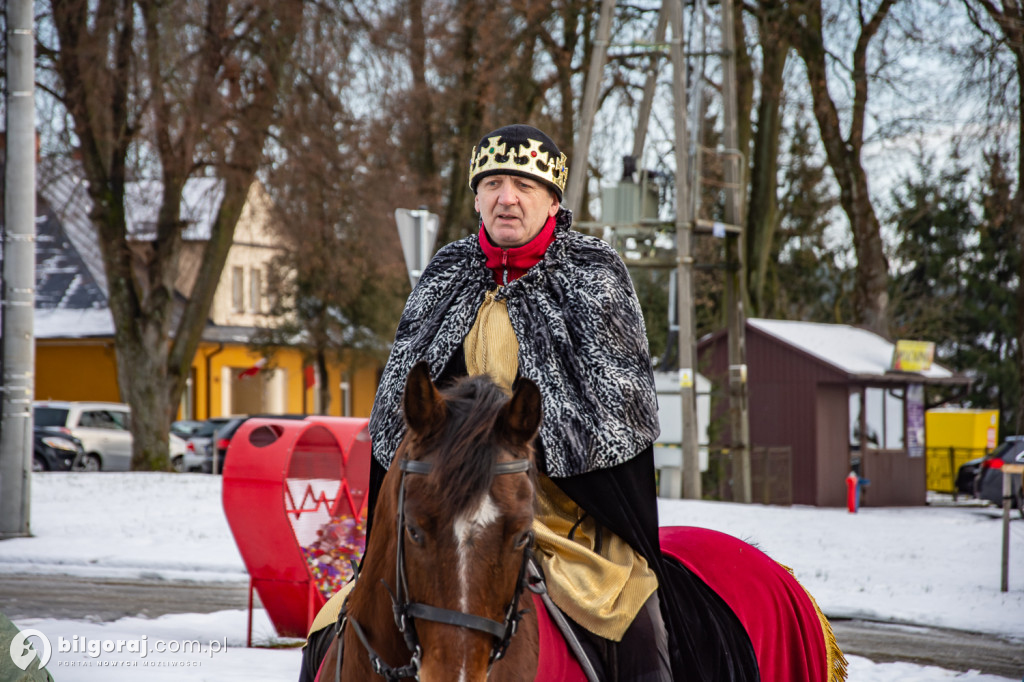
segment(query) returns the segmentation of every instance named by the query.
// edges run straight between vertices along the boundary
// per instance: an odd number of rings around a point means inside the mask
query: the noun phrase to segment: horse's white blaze
[[[470,544],[473,537],[481,532],[500,517],[500,511],[489,494],[483,496],[475,509],[469,509],[458,517],[453,524],[453,528],[457,549],[458,568],[460,592],[459,598],[460,608],[463,612],[469,612],[468,595],[468,589],[470,558]],[[466,682],[467,670],[467,662],[463,661],[459,669],[458,682]]]
[[[489,494],[482,497],[480,502],[475,509],[468,510],[457,518],[453,525],[453,529],[457,545],[458,563],[458,569],[460,581],[460,606],[463,611],[468,610],[469,546],[470,541],[474,534],[479,533],[499,518],[500,512]]]

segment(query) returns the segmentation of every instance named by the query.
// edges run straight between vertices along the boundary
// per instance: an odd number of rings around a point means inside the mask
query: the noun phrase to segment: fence
[[[971,460],[984,457],[988,450],[984,448],[950,447],[926,448],[927,489],[933,491],[952,494],[955,499],[958,494],[973,494],[973,479],[959,483],[957,479],[960,466]],[[958,483],[962,485],[962,490]]]
[[[757,446],[750,451],[752,501],[756,503],[778,505],[792,505],[792,449],[788,446],[773,447]],[[722,501],[735,501],[733,486],[733,457],[728,449],[710,450],[708,471],[704,473],[702,483],[705,497]]]

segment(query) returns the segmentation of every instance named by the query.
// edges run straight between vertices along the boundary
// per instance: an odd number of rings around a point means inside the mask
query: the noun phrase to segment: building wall
[[[861,495],[861,505],[866,506],[916,506],[926,504],[926,461],[924,457],[909,458],[905,450],[879,450],[867,449],[864,454],[862,467],[864,476],[870,483]]]
[[[830,490],[833,484],[844,485],[846,470],[834,483],[835,472],[848,465],[848,455],[835,449],[834,434],[822,433],[819,420],[818,385],[844,382],[845,377],[820,361],[748,325],[746,332],[748,379],[748,404],[751,447],[790,447],[792,456],[791,479],[793,504],[842,505],[845,498],[835,501],[831,496],[821,497],[822,489]],[[722,393],[727,390],[728,347],[726,334],[720,334],[701,344],[701,371],[706,371]],[[722,444],[731,442],[728,425],[728,401],[724,397],[718,402],[716,419],[723,425]],[[844,412],[840,425],[834,428],[844,429],[847,419]]]
[[[190,385],[185,390],[190,394],[183,397],[179,417],[191,416],[200,419],[237,413],[231,405],[253,405],[256,398],[251,392],[263,393],[260,411],[292,414],[313,413],[313,388],[305,389],[303,360],[298,350],[284,349],[276,352],[264,369],[255,375],[239,379],[240,372],[254,366],[262,357],[242,344],[219,344],[202,342],[193,362]],[[117,382],[117,369],[112,339],[88,340],[38,340],[36,346],[36,372],[35,399],[108,401],[122,402]],[[369,417],[377,387],[379,368],[374,362],[353,368],[349,376],[351,416]],[[333,363],[329,368],[332,398],[326,414],[343,417],[343,404],[340,383],[346,368]],[[232,400],[232,391],[247,391],[243,398]],[[186,413],[186,405],[191,405],[192,415]]]
[[[222,325],[250,327],[268,324],[267,272],[270,260],[282,250],[281,240],[273,230],[269,200],[259,183],[253,183],[247,201],[235,230],[232,246],[230,250],[216,290],[209,317],[214,323]]]
[[[195,415],[199,418],[234,414],[231,403],[232,385],[237,390],[255,390],[257,386],[274,392],[263,404],[262,411],[295,414],[312,414],[314,410],[314,387],[306,388],[303,358],[298,350],[282,349],[275,352],[262,370],[255,375],[239,379],[238,375],[261,360],[263,356],[242,345],[218,344],[203,342],[193,363],[195,394]],[[368,418],[376,391],[378,366],[374,363],[354,368],[350,384],[351,416]],[[340,383],[344,367],[331,363],[328,368],[331,398],[326,414],[333,416],[344,416]]]
[[[850,470],[849,433],[849,390],[847,384],[822,384],[817,387],[816,414],[815,422],[817,426],[816,445],[817,474],[816,481],[816,505],[821,506],[840,507],[846,505],[846,485],[845,480]]]
[[[818,432],[817,413],[817,384],[837,377],[818,361],[811,360],[803,353],[769,336],[748,327],[747,343],[750,389],[750,433],[752,445],[768,447],[790,446],[792,454],[792,499],[795,504],[819,505],[818,486],[821,453],[817,449]]]
[[[271,259],[282,251],[282,242],[273,227],[270,201],[260,183],[253,183],[235,230],[232,243],[211,304],[209,319],[217,325],[249,327],[267,325],[273,322],[266,315],[269,305],[267,286],[268,265]],[[175,287],[186,296],[190,296],[200,267],[205,242],[187,242],[183,246],[175,283]],[[236,290],[236,279],[240,285]]]
[[[117,382],[116,363],[112,339],[91,341],[65,340],[37,340],[35,363],[35,400],[109,401],[122,402]]]

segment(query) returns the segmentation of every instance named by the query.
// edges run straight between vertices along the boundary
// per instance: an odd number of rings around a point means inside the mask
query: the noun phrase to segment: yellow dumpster
[[[956,475],[960,466],[971,459],[981,457],[988,451],[996,447],[998,440],[998,430],[999,410],[951,408],[935,408],[926,412],[926,454],[927,490],[956,494]]]

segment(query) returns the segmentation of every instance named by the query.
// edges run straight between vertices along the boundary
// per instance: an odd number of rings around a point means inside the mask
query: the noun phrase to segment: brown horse
[[[415,366],[407,381],[403,404],[408,431],[381,486],[362,571],[333,630],[335,637],[318,667],[317,682],[415,678],[425,682],[526,681],[544,679],[583,679],[579,666],[556,673],[544,663],[539,671],[539,629],[549,633],[550,620],[535,604],[524,577],[531,548],[535,490],[533,441],[540,421],[540,393],[533,383],[522,379],[511,398],[485,377],[464,378],[440,393],[431,381],[425,363]],[[738,539],[703,528],[662,528],[662,550],[714,591],[735,615],[751,644],[762,682],[836,682],[845,678],[845,661],[834,644],[829,626],[811,598],[784,567]]]
[[[413,369],[406,386],[404,408],[408,430],[383,483],[377,503],[374,525],[359,578],[346,601],[340,680],[370,680],[376,672],[389,680],[417,676],[422,681],[533,680],[537,659],[537,626],[532,599],[522,589],[526,558],[531,546],[534,492],[533,440],[540,421],[540,394],[533,382],[522,381],[511,399],[490,381],[479,378],[462,380],[442,395],[434,386],[424,364]],[[320,680],[334,680],[337,668],[337,640],[322,661]]]

